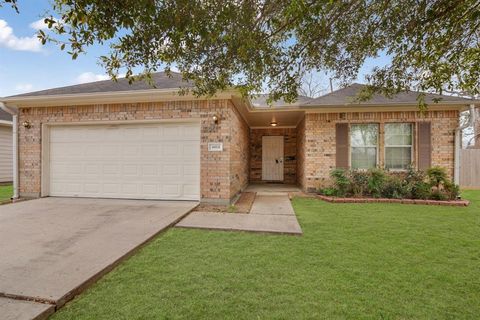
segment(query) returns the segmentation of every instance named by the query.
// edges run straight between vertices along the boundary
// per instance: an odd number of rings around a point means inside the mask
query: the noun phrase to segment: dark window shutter
[[[349,165],[349,155],[348,144],[349,146],[348,139],[348,123],[337,123],[336,126],[336,167],[341,168],[348,169]]]
[[[425,170],[431,167],[431,153],[432,149],[431,144],[431,122],[419,122],[418,125],[418,170]]]

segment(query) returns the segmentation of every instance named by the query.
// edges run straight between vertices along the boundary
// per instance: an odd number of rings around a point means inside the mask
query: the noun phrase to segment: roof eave
[[[377,104],[345,105],[332,105],[310,106],[304,107],[301,109],[310,114],[311,113],[354,112],[366,112],[381,111],[385,112],[392,111],[419,111],[419,107],[418,104],[406,103],[400,104]],[[440,104],[428,104],[428,110],[431,111],[454,110],[462,111],[468,109],[469,103],[444,103]]]
[[[181,88],[171,88],[167,89],[154,89],[106,92],[74,94],[52,95],[14,97],[0,98],[0,101],[8,105],[20,107],[41,107],[56,106],[79,105],[103,104],[112,103],[134,103],[162,101],[206,100],[231,99],[232,95],[237,93],[233,90],[227,90],[219,93],[211,97],[199,97],[192,94],[193,93],[180,94]]]

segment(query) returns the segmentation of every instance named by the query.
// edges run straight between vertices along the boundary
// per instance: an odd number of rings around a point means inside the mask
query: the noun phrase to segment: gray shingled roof
[[[312,98],[305,96],[299,95],[297,99],[294,103],[287,103],[282,99],[273,102],[269,105],[267,104],[268,94],[261,94],[254,97],[251,102],[254,107],[259,108],[265,107],[266,108],[271,106],[272,107],[284,107],[297,106],[304,105],[310,101],[312,100]]]
[[[418,104],[417,99],[419,92],[406,92],[400,93],[390,98],[384,96],[376,93],[370,100],[363,102],[354,101],[357,95],[366,85],[355,83],[348,86],[312,100],[305,104],[305,106],[339,106],[346,105],[344,106],[361,105],[371,105],[402,104]],[[426,94],[425,101],[427,104],[434,103],[434,99],[442,98],[440,102],[457,102],[464,101],[467,103],[472,100],[459,97],[449,96],[434,94]]]
[[[361,103],[354,101],[358,93],[366,85],[356,83],[320,97],[314,99],[304,96],[299,96],[297,101],[293,103],[287,103],[282,100],[274,102],[270,105],[267,104],[268,95],[263,93],[252,100],[253,107],[261,109],[271,107],[277,108],[290,107],[311,107],[334,106],[375,105],[402,104],[417,104],[417,100],[418,92],[407,92],[398,94],[391,98],[386,97],[378,94],[373,96],[370,100]],[[116,81],[109,80],[101,81],[50,89],[11,96],[6,98],[20,97],[37,97],[55,95],[77,94],[100,93],[141,90],[156,89],[174,89],[187,87],[191,87],[194,85],[183,80],[181,74],[172,72],[170,76],[163,72],[152,73],[152,78],[155,84],[154,87],[143,80],[136,81],[129,85],[127,78],[121,78]],[[435,98],[441,98],[441,102],[446,102],[467,103],[472,100],[458,97],[430,94],[426,94],[426,103],[433,103]],[[0,112],[0,120],[2,115]]]
[[[8,113],[0,109],[0,120],[7,121],[12,121],[12,116]]]
[[[138,90],[159,89],[171,89],[183,87],[191,87],[192,85],[182,80],[182,74],[171,72],[171,77],[167,76],[167,74],[163,72],[159,72],[157,73],[152,73],[152,79],[155,83],[155,87],[153,87],[145,81],[143,80],[136,81],[131,84],[129,84],[128,80],[124,78],[120,78],[116,81],[109,80],[99,81],[76,85],[62,87],[33,92],[26,93],[8,97],[30,97],[35,96],[56,95],[92,93],[114,92]]]

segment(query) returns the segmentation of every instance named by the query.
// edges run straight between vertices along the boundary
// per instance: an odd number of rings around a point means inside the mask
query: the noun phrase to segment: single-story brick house
[[[288,104],[280,101],[268,106],[263,96],[256,100],[243,99],[236,90],[224,91],[211,98],[199,98],[188,94],[180,95],[177,88],[187,86],[178,74],[168,77],[163,73],[153,74],[156,88],[139,81],[131,85],[123,78],[117,82],[103,81],[35,92],[0,99],[2,108],[19,115],[13,118],[18,131],[18,195],[25,197],[59,196],[193,200],[226,204],[251,182],[278,182],[298,185],[304,190],[313,190],[326,181],[334,167],[366,168],[378,166],[393,170],[403,170],[411,164],[422,169],[435,165],[447,168],[450,175],[454,175],[456,129],[459,125],[459,112],[468,109],[471,100],[446,96],[438,103],[431,102],[437,95],[427,95],[426,99],[430,104],[428,112],[422,114],[418,110],[416,93],[403,93],[391,99],[376,95],[366,103],[354,102],[353,98],[362,86],[354,84],[316,99],[301,97],[296,103]]]
[[[0,109],[0,183],[5,183],[13,181],[13,170],[12,166],[13,162],[12,143],[13,143],[12,136],[12,115]]]

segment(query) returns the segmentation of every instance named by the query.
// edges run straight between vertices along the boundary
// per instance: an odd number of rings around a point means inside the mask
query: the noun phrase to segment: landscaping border
[[[429,205],[452,206],[466,207],[471,203],[467,200],[459,200],[447,201],[433,200],[411,199],[400,199],[378,198],[348,198],[332,197],[321,195],[316,195],[316,197],[324,201],[332,203],[386,203],[409,204]]]

